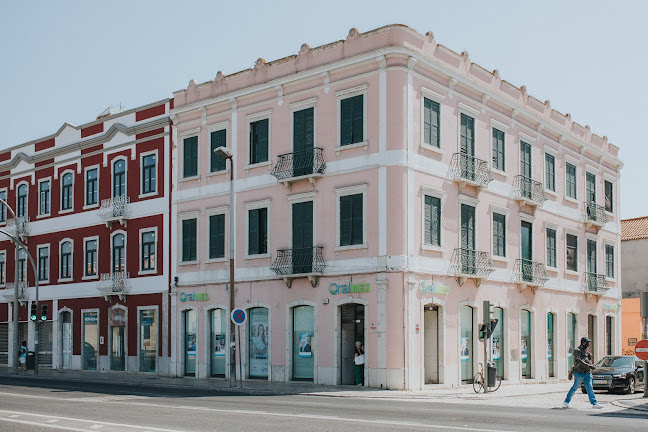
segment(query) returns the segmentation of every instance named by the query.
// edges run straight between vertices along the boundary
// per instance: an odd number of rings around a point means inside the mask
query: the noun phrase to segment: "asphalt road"
[[[570,410],[543,407],[529,408],[439,402],[435,400],[395,400],[293,395],[246,394],[216,391],[150,388],[102,383],[63,383],[51,380],[25,381],[18,378],[0,377],[0,432],[36,432],[57,430],[119,432],[239,431],[282,431],[465,431],[494,432],[570,431],[579,430],[610,432],[616,430],[645,432],[648,427],[648,413],[630,410],[611,412],[591,410]]]

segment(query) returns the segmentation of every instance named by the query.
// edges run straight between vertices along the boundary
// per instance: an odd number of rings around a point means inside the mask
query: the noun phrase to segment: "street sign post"
[[[648,340],[642,340],[637,342],[635,346],[635,355],[640,359],[645,361],[648,360]]]
[[[234,324],[239,326],[246,322],[247,315],[245,311],[245,310],[237,308],[232,311],[231,315],[231,319]]]
[[[238,364],[239,362],[239,368],[240,386],[242,389],[242,384],[243,380],[242,375],[242,365],[240,347],[241,340],[240,333],[240,327],[245,323],[247,318],[247,314],[245,310],[238,308],[232,310],[231,315],[231,319],[232,323],[236,325],[237,329],[237,337],[239,344],[238,355],[239,359]]]

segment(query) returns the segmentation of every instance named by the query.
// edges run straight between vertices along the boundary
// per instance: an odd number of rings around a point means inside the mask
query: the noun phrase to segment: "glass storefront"
[[[459,306],[460,332],[459,356],[460,360],[461,376],[462,383],[472,383],[474,373],[473,370],[473,355],[472,351],[473,347],[473,308],[469,306]]]
[[[313,380],[314,374],[314,354],[313,345],[315,340],[314,329],[314,307],[310,306],[301,306],[293,308],[293,380]]]
[[[550,377],[555,377],[554,362],[554,324],[555,314],[551,313],[547,313],[547,353],[548,375]]]
[[[532,354],[531,349],[532,349],[530,333],[531,327],[531,313],[527,310],[522,310],[521,313],[521,326],[520,324],[521,340],[520,357],[521,361],[522,373],[522,378],[531,378],[531,366]]]
[[[499,321],[493,333],[491,345],[492,351],[492,359],[495,363],[497,369],[497,373],[500,377],[504,377],[504,360],[503,356],[505,351],[504,330],[504,321],[503,317],[504,313],[503,309],[496,307],[494,310],[494,317]]]
[[[83,312],[83,331],[84,339],[82,356],[83,360],[83,370],[97,370],[98,348],[99,344],[98,323],[98,312]]]
[[[249,378],[268,379],[268,347],[270,331],[268,320],[268,309],[264,308],[251,308],[249,312],[248,347],[249,359]]]
[[[185,363],[184,374],[187,376],[195,376],[196,370],[197,335],[197,314],[195,310],[188,310],[184,312],[185,355],[184,357]]]
[[[211,334],[210,338],[211,344],[211,376],[221,377],[225,376],[227,346],[226,321],[226,312],[222,309],[215,309],[210,311]]]
[[[156,311],[151,309],[139,311],[139,323],[140,327],[139,331],[140,335],[139,358],[140,368],[140,372],[155,372],[156,368],[157,335],[156,316]]]
[[[576,347],[575,343],[576,333],[575,334],[576,326],[576,316],[572,313],[567,313],[567,350],[568,366],[569,370],[574,364],[574,352]]]

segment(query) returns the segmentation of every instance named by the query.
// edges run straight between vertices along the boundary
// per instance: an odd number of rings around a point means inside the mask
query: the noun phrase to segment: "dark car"
[[[595,364],[596,368],[592,372],[592,383],[594,390],[622,391],[628,394],[634,393],[638,386],[643,388],[645,375],[642,363],[639,359],[634,356],[607,356],[602,358],[599,362]],[[586,393],[584,385],[581,385],[582,392]]]

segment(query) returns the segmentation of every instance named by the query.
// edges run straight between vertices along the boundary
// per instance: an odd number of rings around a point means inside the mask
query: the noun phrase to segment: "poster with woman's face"
[[[249,317],[249,365],[250,370],[249,373],[251,377],[258,377],[267,378],[268,374],[268,354],[269,334],[268,311],[266,308],[255,308],[250,310]]]
[[[552,339],[549,338],[548,340],[547,351],[547,357],[548,359],[552,359]]]
[[[299,357],[311,357],[312,355],[311,337],[311,333],[299,333]]]
[[[225,346],[226,348],[225,339],[225,335],[223,334],[217,334],[215,335],[214,346],[214,355],[217,356],[222,357],[220,356],[225,356]]]
[[[461,339],[460,352],[460,360],[463,361],[469,361],[470,359],[470,353],[469,338],[467,337],[462,337]]]
[[[187,354],[190,356],[195,356],[196,348],[196,336],[193,334],[187,334]]]
[[[500,344],[500,338],[498,337],[493,337],[492,344],[492,357],[495,361],[496,360],[500,359],[501,355]]]
[[[524,362],[526,361],[528,354],[528,348],[526,336],[522,338],[521,358]]]

